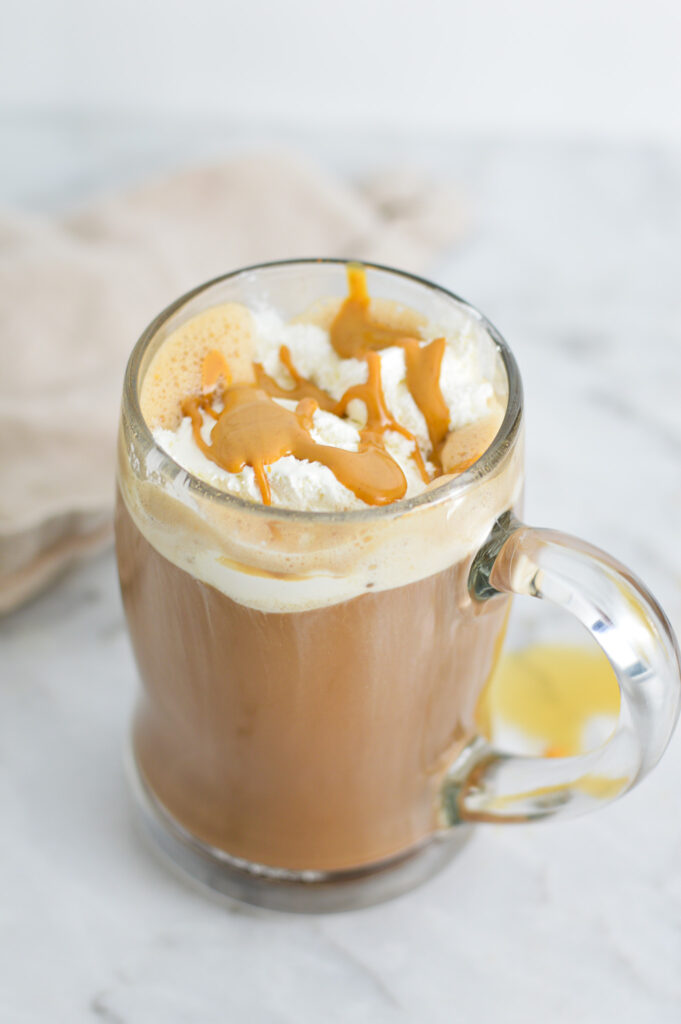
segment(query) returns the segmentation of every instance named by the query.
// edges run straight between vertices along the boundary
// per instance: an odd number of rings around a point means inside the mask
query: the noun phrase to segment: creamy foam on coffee
[[[454,303],[444,322],[430,322],[414,309],[368,296],[362,269],[349,269],[349,298],[324,300],[287,323],[265,302],[252,307],[228,302],[193,316],[163,339],[144,376],[140,397],[142,411],[158,445],[178,464],[170,473],[158,449],[121,451],[119,480],[125,502],[139,529],[164,557],[243,605],[266,611],[298,611],[342,602],[369,590],[376,592],[426,578],[473,554],[485,539],[495,519],[518,500],[522,481],[521,455],[512,450],[495,471],[461,489],[455,503],[418,508],[420,530],[399,509],[403,499],[448,482],[474,463],[495,437],[505,409],[507,382],[496,347],[479,319]],[[378,519],[277,521],[277,507],[313,512],[368,510],[383,506],[385,514]],[[195,487],[196,478],[249,503],[207,500]],[[254,503],[273,506],[267,519],[249,512]]]

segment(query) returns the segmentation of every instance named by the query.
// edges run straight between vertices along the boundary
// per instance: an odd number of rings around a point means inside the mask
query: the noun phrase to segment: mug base
[[[357,869],[334,872],[296,871],[273,868],[248,862],[202,842],[185,830],[158,801],[142,778],[131,752],[127,759],[127,773],[137,815],[146,837],[166,864],[210,894],[273,911],[308,914],[319,914],[354,910],[378,904],[408,892],[435,875],[451,861],[470,838],[473,826],[459,825],[446,833],[436,835],[414,848],[391,859]]]

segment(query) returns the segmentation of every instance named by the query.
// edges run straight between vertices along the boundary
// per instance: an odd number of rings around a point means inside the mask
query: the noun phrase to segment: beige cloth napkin
[[[69,563],[109,542],[111,534],[115,434],[124,366],[132,346],[146,324],[169,302],[198,283],[242,265],[278,258],[318,255],[355,256],[418,271],[457,234],[461,217],[452,191],[403,172],[379,178],[361,190],[296,157],[280,153],[258,153],[211,168],[188,171],[95,204],[69,218],[47,220],[0,212],[0,461],[3,483],[0,499],[0,613],[31,597]]]

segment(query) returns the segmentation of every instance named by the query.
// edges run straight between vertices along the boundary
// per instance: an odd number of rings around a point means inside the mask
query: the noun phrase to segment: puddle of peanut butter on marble
[[[611,666],[601,651],[563,645],[538,644],[503,655],[500,664],[485,691],[478,706],[478,724],[482,733],[493,741],[505,725],[526,736],[534,747],[540,746],[543,756],[569,756],[583,752],[594,745],[589,740],[588,725],[597,719],[615,724],[620,708],[619,689]]]

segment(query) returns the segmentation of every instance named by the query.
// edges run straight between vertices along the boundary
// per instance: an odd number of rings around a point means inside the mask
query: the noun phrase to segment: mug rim
[[[368,522],[405,515],[420,508],[433,507],[463,493],[493,473],[513,446],[519,433],[522,413],[522,383],[518,366],[512,351],[500,332],[477,307],[450,290],[421,276],[385,265],[355,258],[327,257],[303,257],[262,262],[239,268],[211,279],[186,292],[168,305],[148,324],[133,348],[126,367],[123,390],[123,407],[132,421],[133,429],[147,449],[156,452],[155,473],[166,469],[174,476],[183,472],[189,492],[248,514],[287,521],[328,522]],[[462,306],[485,328],[501,356],[508,382],[508,397],[503,420],[491,444],[469,468],[454,478],[409,498],[403,498],[386,505],[335,511],[322,511],[293,509],[255,503],[217,488],[191,473],[157,444],[141,410],[138,385],[142,359],[164,324],[185,305],[217,285],[240,276],[281,267],[307,267],[325,265],[346,266],[351,263],[413,282]]]

